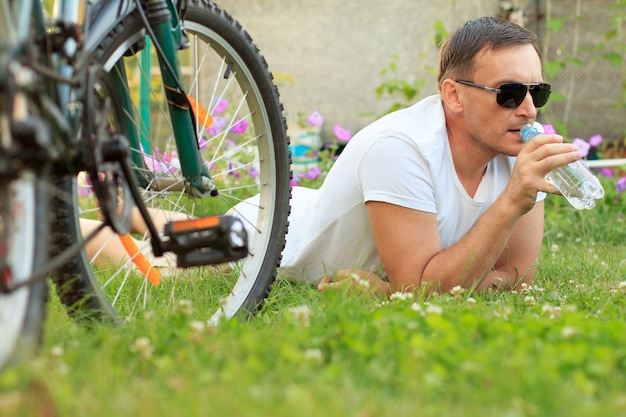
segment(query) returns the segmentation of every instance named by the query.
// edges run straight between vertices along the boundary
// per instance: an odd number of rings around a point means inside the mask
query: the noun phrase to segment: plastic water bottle
[[[595,200],[604,198],[604,190],[598,179],[589,169],[581,159],[567,165],[557,168],[549,173],[547,177],[570,203],[575,208],[579,210],[595,208]],[[527,124],[522,128],[521,133],[522,138],[525,142],[542,133],[534,126]]]

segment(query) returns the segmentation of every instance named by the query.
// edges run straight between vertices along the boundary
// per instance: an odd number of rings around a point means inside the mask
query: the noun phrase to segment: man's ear
[[[443,80],[441,87],[441,98],[444,103],[449,110],[455,113],[463,112],[463,105],[461,99],[462,92],[459,88],[460,84],[450,79]]]

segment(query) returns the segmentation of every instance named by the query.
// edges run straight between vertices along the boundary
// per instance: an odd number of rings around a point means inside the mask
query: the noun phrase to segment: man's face
[[[533,123],[538,113],[528,92],[522,104],[514,108],[506,108],[496,102],[496,93],[469,86],[463,86],[463,103],[464,115],[469,136],[479,145],[489,151],[499,154],[514,156],[518,154],[523,143],[520,136],[519,130],[525,123]],[[494,88],[506,83],[536,83],[543,82],[541,62],[534,48],[530,45],[522,45],[495,51],[483,50],[475,57],[475,68],[471,82]]]

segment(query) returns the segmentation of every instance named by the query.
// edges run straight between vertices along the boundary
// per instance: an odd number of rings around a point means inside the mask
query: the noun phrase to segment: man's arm
[[[561,144],[554,136],[542,135],[536,140],[526,143],[518,156],[509,184],[502,194],[481,217],[464,237],[447,249],[442,249],[435,214],[411,209],[384,202],[370,201],[366,204],[373,233],[379,255],[393,291],[419,286],[423,282],[431,282],[437,285],[441,291],[447,291],[458,284],[467,288],[477,284],[479,289],[496,286],[509,287],[515,284],[516,270],[521,274],[528,272],[524,280],[530,281],[536,272],[533,264],[539,256],[543,231],[543,204],[534,204],[538,190],[553,193],[557,190],[545,179],[545,175],[555,168],[579,159],[581,155],[568,144]]]
[[[540,252],[543,232],[543,203],[538,203],[535,208],[518,220],[496,202],[460,241],[446,250],[441,249],[435,214],[423,212],[386,203],[371,201],[367,206],[378,251],[393,291],[419,286],[423,282],[433,283],[437,289],[445,292],[458,285],[468,288],[476,284],[481,289],[497,287],[510,288],[522,282],[531,282],[536,272],[535,264]]]
[[[393,240],[387,244],[382,243],[382,247],[390,249],[381,255],[391,283],[387,283],[374,274],[366,271],[346,269],[338,271],[336,275],[325,277],[319,285],[319,290],[355,286],[359,289],[359,283],[351,279],[369,282],[367,290],[378,295],[389,295],[395,291],[407,290],[419,285],[421,281],[411,268],[416,268],[420,261],[429,257],[420,257],[419,249],[415,250],[421,243],[438,242],[438,233],[435,226],[435,235],[429,235],[426,231],[428,222],[434,221],[434,215],[385,203],[368,202],[368,210],[383,219],[406,218],[407,223],[417,213],[416,222],[424,221],[420,228],[425,232],[417,235],[408,233],[400,235],[404,240],[394,239],[391,234],[385,238]],[[483,280],[478,283],[477,289],[496,288],[510,288],[523,282],[531,284],[536,272],[536,263],[542,245],[544,204],[540,202],[528,213],[520,218],[503,250]],[[458,262],[457,270],[450,268],[453,277],[443,284],[443,271],[432,279],[423,279],[435,283],[443,291],[447,291],[456,285],[472,286],[470,281],[462,276],[468,277],[470,263]],[[406,268],[410,271],[406,276],[407,280],[403,280],[399,272],[393,272],[394,276],[390,277],[390,270]],[[400,224],[392,221],[387,225],[377,220],[376,224],[386,231]],[[424,245],[423,251],[440,251],[440,245]],[[449,256],[455,250],[448,250],[443,256]],[[481,269],[481,262],[473,266]],[[485,259],[476,255],[470,257]],[[413,248],[413,250],[403,250],[403,248]]]

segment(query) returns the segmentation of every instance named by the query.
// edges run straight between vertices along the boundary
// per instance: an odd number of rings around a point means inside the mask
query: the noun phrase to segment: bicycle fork
[[[189,100],[180,82],[182,72],[175,51],[187,45],[178,14],[170,0],[147,0],[145,7],[145,15],[153,43],[156,49],[165,93],[179,156],[182,162],[181,169],[187,183],[185,191],[196,198],[208,195],[216,196],[218,191],[209,171],[209,165],[201,156],[194,117]],[[143,120],[145,126],[140,127],[141,132],[131,129],[129,140],[132,149],[143,149],[143,152],[134,152],[131,156],[133,162],[137,167],[146,168],[142,153],[151,151],[142,139],[146,132],[150,120]],[[165,179],[153,183],[150,178],[142,178],[138,171],[146,172],[146,169],[138,169],[136,175],[142,187],[149,185],[155,189],[179,190]],[[115,72],[115,82],[120,84],[120,91],[127,92],[124,63],[119,61]],[[124,105],[127,109],[133,110],[129,95],[125,92]],[[129,126],[132,126],[133,113],[129,111]],[[142,53],[150,54],[148,50]]]

